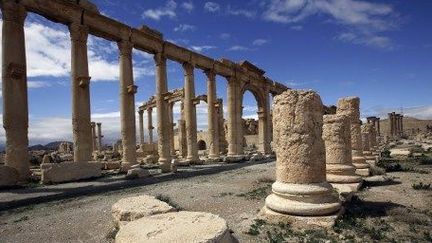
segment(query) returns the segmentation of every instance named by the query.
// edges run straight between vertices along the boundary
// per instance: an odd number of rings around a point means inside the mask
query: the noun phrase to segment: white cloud
[[[292,30],[296,30],[299,31],[303,29],[303,26],[299,25],[295,25],[290,27]]]
[[[247,51],[251,49],[249,48],[244,46],[238,45],[233,45],[235,46],[230,46],[232,47],[228,48],[228,51]]]
[[[347,42],[387,49],[392,46],[391,40],[387,37],[381,36],[375,33],[396,29],[398,21],[396,21],[397,15],[391,5],[372,2],[367,2],[363,0],[272,0],[263,14],[263,18],[269,21],[288,24],[297,24],[312,16],[325,16],[332,22],[351,28],[350,37],[345,32],[335,39]],[[293,25],[292,29],[295,29]]]
[[[175,33],[176,32],[180,32],[193,31],[196,29],[196,26],[187,24],[180,24],[180,25],[174,28]]]
[[[191,49],[195,50],[193,51],[201,52],[207,50],[214,49],[217,47],[215,46],[206,45],[202,46],[191,46]]]
[[[189,2],[183,2],[181,5],[181,7],[185,9],[185,10],[189,12],[193,11],[194,7],[194,5],[192,1],[187,1]]]
[[[39,88],[48,87],[52,86],[52,84],[48,82],[44,81],[28,81],[27,84],[28,88]]]
[[[419,119],[428,120],[432,120],[432,105],[421,105],[423,106],[403,107],[402,111],[400,107],[388,107],[376,106],[366,109],[362,112],[365,117],[371,115],[377,116],[381,118],[381,119],[385,119],[388,118],[388,113],[393,112],[402,113],[404,116],[411,117]]]
[[[157,8],[158,9],[149,9],[143,12],[142,17],[145,19],[149,18],[150,19],[157,20],[157,21],[161,19],[161,18],[165,16],[169,18],[174,18],[176,17],[176,13],[175,11],[177,7],[177,3],[175,1],[171,0],[170,0],[166,2],[165,6]]]
[[[254,11],[242,9],[232,9],[230,5],[228,5],[227,8],[227,14],[237,16],[242,16],[248,18],[254,18],[256,16],[256,12]]]
[[[231,35],[228,33],[222,33],[221,35],[220,33],[220,37],[219,35],[220,39],[225,40],[227,40],[231,38]]]
[[[255,40],[251,43],[255,46],[261,46],[269,42],[268,40],[264,39],[257,39]]]
[[[212,13],[220,11],[220,5],[218,3],[212,2],[206,2],[204,5],[204,9],[209,12],[213,12]]]

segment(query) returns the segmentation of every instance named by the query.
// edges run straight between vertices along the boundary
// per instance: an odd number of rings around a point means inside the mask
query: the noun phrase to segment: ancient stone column
[[[92,151],[96,151],[97,147],[97,141],[96,128],[96,124],[95,122],[91,122],[92,139]]]
[[[152,145],[154,141],[153,140],[153,130],[154,128],[152,122],[152,108],[150,107],[148,108],[147,109],[147,118],[148,116],[147,120],[148,124],[147,124],[149,140],[149,144]]]
[[[365,124],[361,125],[361,132],[362,142],[363,154],[366,156],[368,156],[372,154],[370,150],[370,131],[371,129],[370,124]]]
[[[189,63],[183,63],[184,75],[184,114],[186,125],[187,149],[187,156],[186,161],[192,164],[199,161],[197,145],[197,131],[196,112],[196,108],[194,104],[195,95],[194,78],[194,67]]]
[[[350,123],[349,117],[342,115],[324,115],[323,119],[324,123],[323,128],[323,138],[325,143],[326,155],[326,165],[327,181],[331,183],[342,192],[341,186],[347,186],[352,191],[358,191],[362,178],[355,174],[356,169],[352,163],[352,155]]]
[[[238,120],[237,122],[238,116],[238,105],[237,105],[239,98],[239,88],[235,78],[231,76],[228,80],[227,92],[228,108],[228,117],[227,121],[228,135],[227,139],[228,141],[228,156],[234,156],[239,155],[238,146],[237,131],[241,129],[241,127],[238,127]]]
[[[390,130],[389,128],[390,132],[390,137],[393,137],[394,133],[394,128],[393,117],[392,113],[388,113],[389,126]]]
[[[26,62],[24,27],[24,23],[27,13],[23,6],[12,1],[2,1],[2,16],[3,20],[2,35],[2,83],[3,105],[3,126],[5,130],[6,139],[5,158],[5,165],[15,168],[18,172],[20,181],[24,181],[30,176],[28,152],[28,104],[27,85]]]
[[[403,117],[405,116],[401,115],[400,116],[400,132],[402,137],[404,133],[403,128]]]
[[[174,114],[173,113],[173,109],[174,103],[169,103],[168,105],[169,113],[168,111],[169,117],[169,124],[170,124],[169,128],[170,146],[170,152],[171,156],[175,156],[174,136],[174,122],[173,118]]]
[[[139,128],[140,142],[141,147],[144,143],[144,118],[143,116],[144,112],[143,110],[139,110],[138,112],[139,116]]]
[[[101,123],[96,123],[97,127],[97,136],[98,140],[97,145],[97,149],[100,153],[102,150],[103,145],[102,142],[102,136],[103,138],[101,127]]]
[[[380,128],[380,118],[377,118],[377,135],[380,136],[381,135]]]
[[[186,136],[186,125],[184,120],[180,119],[179,121],[178,119],[179,129],[179,133],[178,137],[179,141],[179,151],[182,158],[184,159],[187,157],[187,153]]]
[[[158,134],[158,148],[159,162],[162,172],[169,172],[171,169],[171,158],[170,154],[169,131],[168,131],[170,124],[169,125],[168,106],[168,102],[164,99],[168,91],[167,84],[167,78],[166,57],[161,53],[157,53],[154,57],[156,65],[156,94],[155,98],[156,100],[157,114],[158,124],[157,128]]]
[[[127,40],[123,40],[118,43],[120,54],[120,108],[121,130],[121,134],[123,150],[122,157],[122,170],[125,171],[129,169],[132,165],[137,164],[136,143],[136,132],[135,109],[135,94],[137,91],[137,86],[134,85],[132,59],[132,52],[133,44]]]
[[[361,129],[360,112],[360,99],[357,97],[346,97],[338,100],[337,109],[337,114],[346,115],[350,118],[351,128],[352,156],[353,164],[356,168],[356,174],[363,176],[369,176],[369,164],[366,163],[366,160],[363,154],[362,145]]]
[[[218,98],[216,106],[218,123],[218,128],[219,148],[219,153],[227,154],[227,143],[226,136],[225,132],[224,121],[223,100]]]
[[[341,204],[337,195],[333,194],[333,188],[326,180],[325,146],[322,137],[323,113],[324,115],[323,105],[319,96],[314,91],[301,91],[289,90],[275,97],[273,108],[273,120],[275,149],[277,157],[276,168],[276,181],[272,186],[272,194],[266,198],[264,207],[260,214],[261,217],[272,223],[284,222],[297,223],[303,219],[312,224],[322,216],[332,215],[339,211]]]
[[[90,108],[90,92],[89,88],[90,84],[90,79],[88,69],[87,42],[88,34],[88,27],[77,23],[73,23],[69,25],[72,44],[71,48],[72,54],[71,53],[72,61],[71,65],[72,87],[72,119],[73,129],[74,151],[74,162],[87,162],[91,159],[92,149],[92,144],[90,118],[91,113]]]
[[[205,72],[207,76],[207,93],[208,115],[208,131],[210,144],[209,149],[209,158],[219,158],[219,136],[218,121],[216,104],[216,75],[213,70],[209,70]]]

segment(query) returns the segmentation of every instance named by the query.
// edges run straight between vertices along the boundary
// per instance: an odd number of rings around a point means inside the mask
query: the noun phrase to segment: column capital
[[[147,112],[152,112],[153,107],[152,109],[152,107],[148,107],[147,110]]]
[[[80,23],[72,23],[69,25],[69,29],[72,42],[73,41],[85,43],[87,43],[88,36],[89,32],[89,30],[88,26],[79,24]]]
[[[138,111],[139,115],[143,115],[144,111],[144,110],[139,109]]]
[[[167,60],[165,56],[162,52],[157,52],[159,53],[154,54],[154,59],[156,66],[165,65],[166,65],[166,60]]]
[[[24,6],[20,4],[10,0],[9,1],[5,0],[7,1],[2,1],[3,3],[1,9],[2,7],[2,18],[4,21],[8,21],[13,22],[22,26],[23,26],[27,15],[27,12]]]
[[[204,70],[204,72],[208,78],[209,81],[215,81],[216,75],[216,71],[215,73],[214,69],[206,69],[208,70]]]
[[[194,66],[190,63],[188,62],[184,62],[182,65],[185,72],[185,75],[192,75],[194,70]]]
[[[117,43],[120,53],[120,57],[121,56],[131,57],[132,55],[133,43],[131,41],[127,40],[123,40],[118,42]]]
[[[97,123],[96,122],[97,126],[101,126],[101,123]]]
[[[95,122],[91,122],[91,126],[94,127],[95,127],[96,123]]]

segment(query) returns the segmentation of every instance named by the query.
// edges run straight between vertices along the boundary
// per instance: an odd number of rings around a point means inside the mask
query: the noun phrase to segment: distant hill
[[[60,143],[65,142],[72,144],[72,142],[64,141],[54,141],[56,142],[51,142],[47,144],[43,145],[40,144],[31,146],[30,145],[29,150],[33,151],[34,150],[57,150],[60,144]]]

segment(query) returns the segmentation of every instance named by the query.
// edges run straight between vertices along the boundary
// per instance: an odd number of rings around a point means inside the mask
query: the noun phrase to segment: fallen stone
[[[164,213],[173,212],[177,210],[164,202],[159,200],[152,196],[143,195],[141,196],[124,198],[120,200],[111,207],[112,215],[116,224],[121,225],[125,225],[125,222],[133,221],[145,217]]]
[[[43,184],[52,183],[58,183],[86,179],[100,177],[101,175],[101,168],[100,162],[65,162],[61,163],[53,163],[41,164],[41,181]]]
[[[126,175],[126,179],[133,179],[149,177],[150,175],[149,171],[141,168],[133,168],[128,170]]]
[[[154,215],[149,217],[145,217],[129,223],[121,228],[116,236],[115,241],[117,243],[160,242],[181,242],[196,243],[201,242],[228,243],[235,242],[232,236],[225,220],[216,215],[200,212],[192,212],[182,211],[180,212],[176,212]]]
[[[18,171],[14,168],[8,166],[2,165],[0,165],[0,187],[6,187],[16,185],[18,181],[19,177]]]
[[[105,162],[104,164],[104,168],[105,170],[109,170],[120,169],[121,164],[120,161],[112,161],[110,162]]]
[[[265,159],[265,157],[260,153],[255,153],[257,154],[253,154],[250,158],[249,160],[252,161],[259,161]]]

